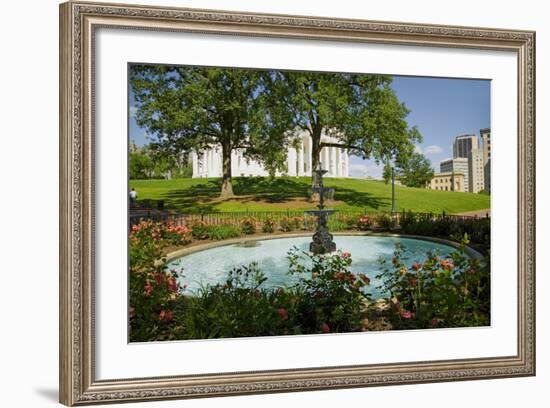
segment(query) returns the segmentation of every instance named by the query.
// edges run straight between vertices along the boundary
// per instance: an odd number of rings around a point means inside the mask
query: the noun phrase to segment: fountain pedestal
[[[324,208],[324,198],[326,194],[332,192],[333,190],[323,186],[322,175],[328,171],[320,168],[314,171],[317,174],[318,186],[312,188],[312,191],[319,194],[319,201],[318,210],[310,210],[305,212],[317,217],[316,231],[313,236],[313,240],[310,244],[310,251],[314,254],[326,254],[336,251],[336,245],[333,241],[333,235],[329,233],[328,226],[328,216],[334,212],[334,210]]]

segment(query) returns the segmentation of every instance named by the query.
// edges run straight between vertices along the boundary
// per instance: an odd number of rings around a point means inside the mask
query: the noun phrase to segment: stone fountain
[[[305,213],[313,215],[317,218],[316,230],[313,236],[313,240],[310,244],[310,251],[314,254],[326,254],[336,251],[336,245],[333,241],[333,235],[329,233],[328,226],[328,216],[336,211],[332,209],[326,209],[324,204],[325,196],[333,194],[334,190],[335,189],[324,187],[322,177],[328,171],[322,169],[320,165],[314,172],[316,174],[317,186],[312,188],[312,192],[319,195],[319,202],[317,210],[309,210]]]

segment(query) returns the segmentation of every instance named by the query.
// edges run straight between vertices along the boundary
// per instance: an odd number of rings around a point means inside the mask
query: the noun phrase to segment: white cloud
[[[360,163],[349,163],[349,175],[352,177],[360,177],[362,178],[367,177],[371,177],[379,180],[382,176],[383,166],[373,163],[365,162]]]
[[[443,151],[443,150],[440,146],[436,145],[429,145],[431,146],[427,146],[424,150],[424,154],[428,155],[432,155],[442,153]]]
[[[137,111],[137,107],[135,106],[130,106],[129,108],[129,112],[130,118],[135,118],[136,116]]]

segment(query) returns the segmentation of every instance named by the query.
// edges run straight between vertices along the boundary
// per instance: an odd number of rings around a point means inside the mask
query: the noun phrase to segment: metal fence
[[[199,221],[212,225],[228,224],[235,225],[240,225],[244,218],[251,218],[255,220],[257,225],[261,226],[268,218],[279,224],[283,221],[293,223],[297,229],[312,230],[315,226],[315,217],[307,214],[304,210],[266,211],[215,212],[193,213],[179,213],[156,209],[146,210],[142,209],[137,212],[130,212],[130,225],[138,224],[142,220],[148,220],[161,221],[173,225],[189,226]],[[395,225],[399,225],[402,217],[411,216],[410,212],[404,211],[395,213],[351,210],[338,210],[329,217],[328,227],[333,230],[350,229],[355,227],[357,219],[362,216],[372,217],[375,221],[385,217],[391,217]],[[475,216],[450,215],[444,213],[425,213],[415,212],[411,214],[417,219],[437,221],[444,218],[451,220],[466,220],[479,218]]]

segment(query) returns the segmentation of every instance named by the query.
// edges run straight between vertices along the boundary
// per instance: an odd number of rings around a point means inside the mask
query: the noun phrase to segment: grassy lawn
[[[130,187],[135,188],[138,193],[138,200],[148,199],[165,200],[165,208],[185,212],[257,211],[277,211],[310,209],[315,205],[306,199],[311,180],[310,177],[283,177],[272,180],[260,177],[237,177],[233,179],[235,197],[231,199],[219,200],[221,182],[220,178],[196,179],[191,178],[167,180],[130,180]],[[404,209],[422,212],[439,212],[456,213],[490,208],[490,197],[486,195],[440,191],[396,186],[396,207],[399,212]],[[343,210],[387,211],[391,209],[391,185],[380,181],[343,178],[324,178],[325,186],[335,187],[335,197],[328,207]]]

